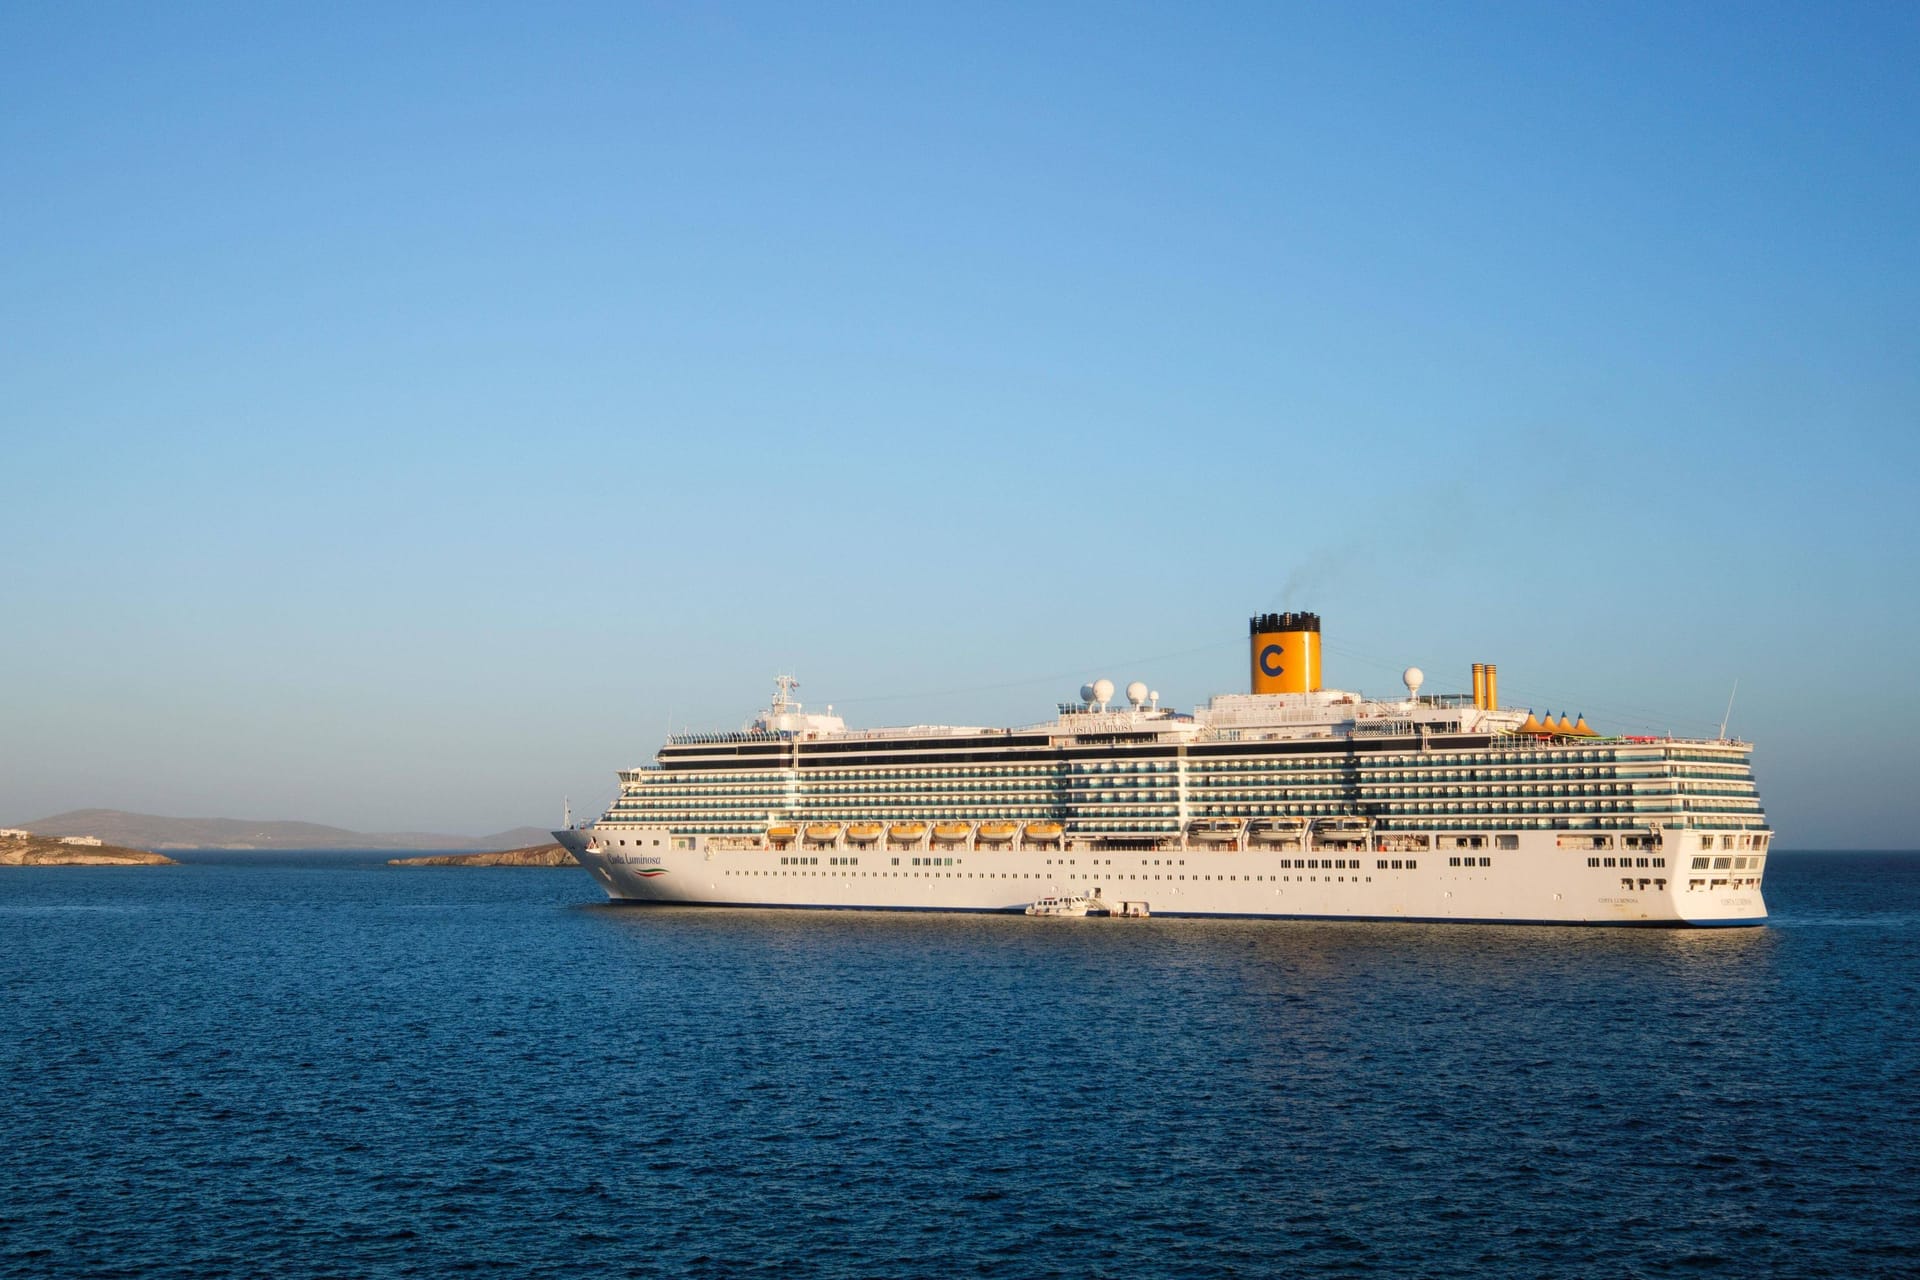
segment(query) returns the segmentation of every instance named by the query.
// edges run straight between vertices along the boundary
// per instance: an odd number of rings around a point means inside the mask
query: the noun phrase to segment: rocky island
[[[579,865],[568,851],[557,843],[525,847],[502,851],[465,854],[449,854],[390,859],[390,866],[575,867]]]
[[[128,865],[179,865],[176,860],[145,850],[105,844],[96,839],[44,836],[24,831],[8,831],[0,834],[0,866],[105,866]]]

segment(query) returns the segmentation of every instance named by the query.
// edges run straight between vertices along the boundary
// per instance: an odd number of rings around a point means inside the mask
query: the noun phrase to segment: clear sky
[[[1761,791],[1788,847],[1920,846],[1914,654],[1920,580],[1920,5],[1712,4],[9,5],[0,23],[0,821],[86,806],[478,833],[596,809],[669,727],[737,728],[785,668],[854,723],[1032,721],[1090,677],[1143,678],[1180,706],[1244,686],[1246,616],[1285,604],[1323,613],[1329,684],[1390,693],[1413,662],[1436,691],[1466,688],[1472,661],[1499,662],[1506,701],[1581,713],[1603,730],[1712,732],[1738,679],[1731,730],[1756,740]]]

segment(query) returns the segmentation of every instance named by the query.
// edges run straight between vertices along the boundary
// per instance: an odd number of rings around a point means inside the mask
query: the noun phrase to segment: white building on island
[[[58,843],[69,845],[90,846],[100,846],[104,843],[100,838],[91,836],[68,836],[59,838]]]

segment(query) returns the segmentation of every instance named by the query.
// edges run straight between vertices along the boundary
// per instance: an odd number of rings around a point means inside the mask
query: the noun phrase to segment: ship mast
[[[801,705],[790,696],[800,687],[800,682],[791,674],[778,674],[775,679],[776,691],[771,709],[772,714],[776,716],[789,712],[798,712]]]

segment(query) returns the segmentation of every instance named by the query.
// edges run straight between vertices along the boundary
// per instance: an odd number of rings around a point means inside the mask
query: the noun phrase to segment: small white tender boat
[[[1025,908],[1025,915],[1033,916],[1086,917],[1092,908],[1091,899],[1079,896],[1047,896]]]

